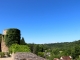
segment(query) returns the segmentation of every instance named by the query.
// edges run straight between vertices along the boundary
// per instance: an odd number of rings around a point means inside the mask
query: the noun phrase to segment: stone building
[[[13,32],[11,33],[12,34],[11,37],[13,37],[13,39],[12,40],[14,40],[14,42],[13,43],[17,43],[17,44],[20,44],[20,38],[21,38],[20,30],[16,28],[9,28],[9,29],[5,29],[5,30],[3,30],[3,33],[0,35],[0,47],[1,49],[0,50],[1,52],[8,52],[8,47],[6,46],[6,43],[5,43],[5,35],[7,38],[10,38],[6,36],[7,34],[8,30],[9,32]],[[12,43],[10,44],[9,45],[11,45]],[[8,36],[10,36],[9,34]],[[13,33],[15,33],[13,34]],[[17,36],[15,37],[15,36]],[[9,43],[11,43],[9,42]],[[8,43],[7,44],[8,45]],[[15,38],[15,39],[14,38]],[[7,39],[6,39],[7,40]]]

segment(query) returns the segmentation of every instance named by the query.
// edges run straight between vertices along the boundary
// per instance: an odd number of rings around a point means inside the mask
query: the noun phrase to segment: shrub
[[[38,52],[38,56],[43,57],[44,57],[44,52]]]
[[[1,58],[5,56],[5,53],[4,52],[0,52],[0,56]]]
[[[26,45],[24,45],[12,44],[9,49],[10,53],[11,53],[15,52],[13,53],[20,52],[30,52],[30,50],[28,46]]]

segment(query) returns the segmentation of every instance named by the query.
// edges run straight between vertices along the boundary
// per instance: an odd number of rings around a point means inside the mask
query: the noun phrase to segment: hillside
[[[68,42],[55,43],[43,44],[26,44],[30,47],[31,51],[32,52],[42,57],[44,57],[46,56],[43,56],[43,52],[48,51],[46,52],[50,52],[50,55],[53,57],[47,57],[50,58],[55,58],[56,57],[60,58],[62,56],[70,56],[70,54],[73,58],[74,59],[79,58],[80,52],[80,40],[76,40],[78,41]],[[42,53],[41,54],[41,52],[42,52]],[[54,54],[51,54],[52,53]]]

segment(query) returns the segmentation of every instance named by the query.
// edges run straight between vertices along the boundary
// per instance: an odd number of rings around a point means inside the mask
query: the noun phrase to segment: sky
[[[4,29],[13,28],[17,28],[21,30],[21,37],[25,37],[24,38],[27,44],[28,43],[34,43],[38,44],[49,43],[64,42],[71,42],[77,40],[79,40],[80,38],[80,0],[0,0],[0,33],[4,33],[3,32]]]

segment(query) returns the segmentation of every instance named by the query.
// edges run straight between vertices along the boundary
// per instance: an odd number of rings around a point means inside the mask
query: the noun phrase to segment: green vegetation
[[[9,57],[10,57],[10,53],[8,52],[4,53],[6,52],[0,52],[0,58]]]
[[[0,44],[2,39],[2,34],[0,34]]]
[[[53,60],[55,58],[60,58],[62,56],[72,56],[73,59],[79,60],[80,59],[79,55],[80,57],[80,40],[72,42],[69,42],[57,43],[43,44],[32,44],[34,43],[30,44],[26,44],[30,47],[32,53],[34,53],[35,50],[35,54],[37,54],[39,56],[47,58],[51,60]],[[43,53],[44,53],[44,54],[43,55]],[[50,54],[47,54],[48,53]]]
[[[12,44],[9,49],[10,53],[15,52],[13,53],[20,52],[30,52],[30,50],[28,46],[26,45],[24,45]]]
[[[4,55],[4,52],[0,52],[0,58],[4,57],[5,53]]]
[[[38,52],[38,56],[43,57],[44,56],[44,52]]]
[[[24,37],[22,37],[20,41],[20,45],[26,45],[26,43],[24,39]]]
[[[12,29],[8,29],[6,35],[4,37],[6,44],[8,47],[13,44],[15,43],[20,44],[20,30],[15,28],[10,28]]]

